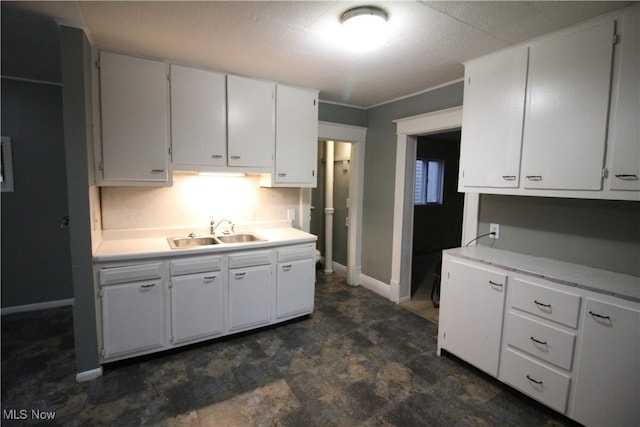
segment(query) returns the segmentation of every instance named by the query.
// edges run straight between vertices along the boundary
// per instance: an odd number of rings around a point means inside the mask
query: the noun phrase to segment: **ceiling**
[[[162,59],[177,63],[286,83],[320,90],[320,100],[366,108],[406,96],[462,78],[464,61],[615,10],[636,2],[587,1],[473,2],[389,1],[385,2],[319,1],[176,1],[115,2],[84,1],[2,2],[2,75],[35,72],[35,78],[59,80],[59,42],[55,36],[45,34],[58,29],[49,19],[83,28],[93,47]],[[349,8],[363,4],[379,6],[387,11],[390,35],[386,45],[374,51],[358,54],[346,50],[335,37],[340,15]],[[57,55],[58,64],[51,65]]]

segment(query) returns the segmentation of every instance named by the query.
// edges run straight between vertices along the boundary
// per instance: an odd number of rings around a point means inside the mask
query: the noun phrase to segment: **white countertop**
[[[472,246],[446,250],[442,252],[455,256],[477,261],[512,271],[524,273],[566,285],[573,286],[634,301],[640,302],[640,277],[613,272],[560,261],[489,248],[481,246]]]
[[[241,243],[228,243],[180,249],[172,249],[169,245],[167,237],[187,236],[192,228],[156,230],[120,230],[104,233],[104,238],[93,255],[93,262],[122,261],[136,259],[181,256],[199,254],[209,254],[241,250],[265,248],[289,244],[309,243],[318,240],[316,236],[291,227],[288,221],[270,223],[244,224],[236,227],[236,233],[249,231],[266,240],[265,241]]]

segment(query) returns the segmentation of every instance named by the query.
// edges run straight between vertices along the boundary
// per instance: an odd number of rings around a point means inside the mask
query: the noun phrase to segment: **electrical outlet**
[[[490,224],[489,232],[492,233],[496,233],[489,236],[490,238],[499,239],[500,229],[500,228],[499,224],[493,223]]]

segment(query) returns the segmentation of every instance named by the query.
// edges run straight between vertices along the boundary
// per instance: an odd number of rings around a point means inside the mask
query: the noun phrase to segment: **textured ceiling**
[[[53,56],[59,47],[54,40],[24,48],[29,42],[23,31],[50,30],[51,24],[41,16],[83,28],[93,47],[163,59],[184,64],[318,89],[322,100],[363,107],[369,107],[462,78],[464,61],[626,6],[635,2],[555,2],[457,2],[403,1],[378,2],[324,1],[260,1],[256,2],[186,1],[105,2],[83,1],[8,2],[2,1],[2,75],[40,66],[40,73],[56,73],[37,61],[33,55]],[[347,50],[334,37],[341,13],[350,8],[362,4],[380,6],[389,13],[390,38],[382,48],[362,54],[355,54]]]

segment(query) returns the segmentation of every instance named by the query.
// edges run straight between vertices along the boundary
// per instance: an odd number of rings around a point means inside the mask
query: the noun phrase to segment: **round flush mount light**
[[[386,25],[388,16],[386,12],[378,7],[370,6],[363,6],[350,9],[343,13],[340,19],[345,44],[350,48],[357,51],[367,51],[380,46],[386,41]]]

